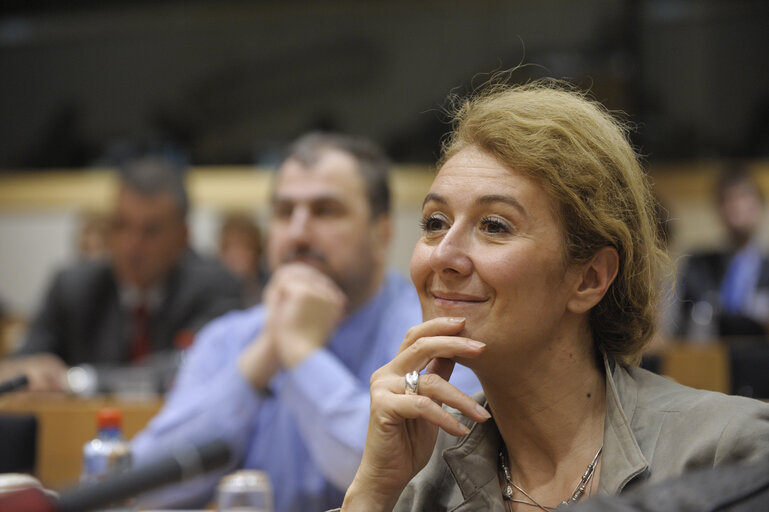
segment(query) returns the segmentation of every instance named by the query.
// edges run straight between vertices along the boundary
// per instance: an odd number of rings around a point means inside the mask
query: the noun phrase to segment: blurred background
[[[89,166],[138,141],[171,144],[188,155],[194,165],[271,163],[279,145],[310,128],[332,128],[371,136],[385,145],[397,162],[433,162],[440,137],[447,129],[437,112],[449,91],[463,92],[483,82],[485,72],[533,63],[515,76],[519,80],[540,76],[564,77],[592,90],[609,108],[625,110],[639,126],[636,141],[650,160],[732,156],[766,156],[769,152],[769,70],[767,66],[769,7],[764,0],[645,0],[369,1],[139,1],[4,1],[0,28],[0,168],[21,169]]]
[[[696,245],[716,244],[721,236],[710,200],[708,175],[723,159],[745,159],[758,169],[769,155],[769,3],[763,0],[652,0],[368,1],[140,1],[3,1],[0,18],[0,298],[9,312],[31,314],[52,271],[77,255],[75,240],[85,212],[105,210],[113,181],[105,169],[122,156],[140,148],[171,153],[193,165],[190,182],[195,208],[191,217],[196,248],[213,252],[220,218],[227,209],[251,210],[260,221],[268,182],[264,169],[275,163],[283,144],[309,129],[330,129],[366,135],[383,144],[403,172],[396,176],[400,224],[393,265],[405,270],[417,232],[413,202],[420,202],[442,136],[449,129],[441,112],[449,93],[465,94],[488,79],[488,72],[527,64],[512,75],[517,82],[544,76],[564,78],[588,89],[610,109],[623,111],[636,128],[633,137],[674,220],[671,247],[677,255]]]

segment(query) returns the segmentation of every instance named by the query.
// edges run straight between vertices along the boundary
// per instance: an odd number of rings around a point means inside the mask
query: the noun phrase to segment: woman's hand
[[[348,490],[342,507],[344,511],[358,511],[391,510],[405,486],[428,461],[433,451],[439,427],[453,435],[460,436],[468,433],[469,429],[440,406],[447,404],[475,421],[482,422],[490,417],[489,413],[471,398],[447,382],[453,370],[454,362],[450,359],[456,357],[473,358],[483,352],[485,344],[456,335],[464,328],[464,319],[436,318],[423,323],[409,330],[395,358],[371,376],[371,413],[363,459],[353,482]],[[405,375],[412,371],[426,369],[425,373],[419,377],[418,395],[405,395]]]

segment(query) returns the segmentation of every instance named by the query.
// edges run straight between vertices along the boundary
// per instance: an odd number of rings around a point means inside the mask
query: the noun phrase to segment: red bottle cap
[[[99,429],[110,428],[121,428],[122,418],[121,410],[114,408],[105,408],[99,410],[97,414],[97,424]]]

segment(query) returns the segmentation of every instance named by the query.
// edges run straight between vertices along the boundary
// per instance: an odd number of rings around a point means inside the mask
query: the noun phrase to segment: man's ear
[[[599,303],[616,277],[619,265],[618,253],[614,247],[607,246],[598,250],[593,257],[581,270],[581,275],[574,293],[568,304],[569,309],[577,314],[586,312]]]

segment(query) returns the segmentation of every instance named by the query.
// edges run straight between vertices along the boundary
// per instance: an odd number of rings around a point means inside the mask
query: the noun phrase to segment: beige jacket
[[[604,444],[598,492],[602,494],[616,494],[641,482],[662,480],[695,468],[710,467],[730,462],[753,460],[769,454],[769,405],[756,400],[691,389],[639,368],[626,369],[617,365],[612,372],[609,363],[605,362],[607,374],[607,399]],[[427,465],[407,486],[394,510],[398,512],[415,511],[475,511],[484,510],[505,512],[499,483],[498,460],[501,438],[493,420],[478,425],[460,417],[472,430],[467,436],[459,438],[440,432],[433,455]],[[481,394],[480,403],[486,402]]]

